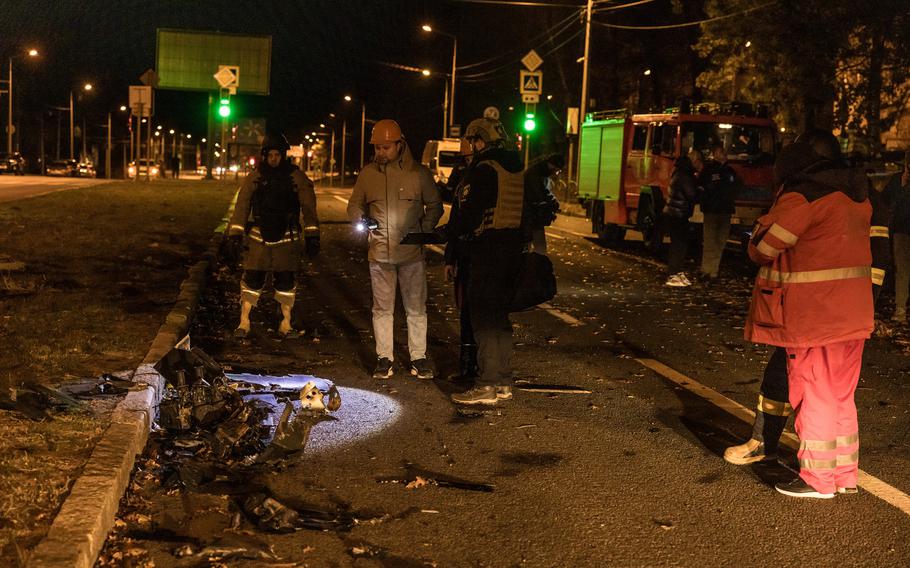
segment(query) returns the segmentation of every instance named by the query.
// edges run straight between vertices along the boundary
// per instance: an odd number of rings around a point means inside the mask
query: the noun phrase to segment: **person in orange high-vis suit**
[[[796,412],[795,428],[800,438],[800,475],[793,482],[776,484],[777,491],[793,497],[832,498],[835,494],[856,492],[859,440],[854,394],[858,382],[864,343],[873,329],[873,308],[870,233],[871,206],[868,197],[868,182],[862,170],[847,168],[838,160],[827,160],[815,154],[809,144],[797,141],[784,149],[781,154],[805,153],[815,156],[810,165],[782,185],[772,209],[758,220],[749,247],[750,258],[761,266],[755,282],[745,332],[746,340],[786,348],[789,383],[789,402]]]

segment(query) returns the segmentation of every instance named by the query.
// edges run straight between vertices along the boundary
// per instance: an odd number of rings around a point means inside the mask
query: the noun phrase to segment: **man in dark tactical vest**
[[[287,160],[288,142],[282,134],[269,134],[264,139],[261,151],[262,157],[256,169],[246,177],[240,189],[228,230],[234,251],[244,242],[240,324],[235,331],[235,337],[243,338],[250,332],[250,312],[257,303],[265,286],[267,273],[272,272],[276,300],[281,307],[282,319],[278,329],[279,336],[290,337],[297,335],[291,324],[291,314],[295,299],[297,270],[300,258],[300,245],[303,240],[308,256],[315,256],[319,250],[319,224],[316,212],[316,201],[313,182],[296,166]]]

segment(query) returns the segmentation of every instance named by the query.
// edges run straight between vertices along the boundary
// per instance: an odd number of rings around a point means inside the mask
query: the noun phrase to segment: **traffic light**
[[[218,111],[219,116],[223,118],[228,118],[231,113],[230,99],[221,99],[220,104]]]
[[[230,92],[226,89],[222,89],[220,93],[220,105],[218,111],[219,116],[223,118],[227,118],[231,115],[230,96]]]
[[[535,114],[530,112],[526,114],[525,119],[523,127],[524,131],[529,133],[535,130],[536,126]]]

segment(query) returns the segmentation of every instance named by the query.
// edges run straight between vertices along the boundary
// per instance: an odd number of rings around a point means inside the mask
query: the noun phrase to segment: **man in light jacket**
[[[372,222],[359,225],[364,228],[375,222],[376,227],[369,231],[369,260],[373,301],[373,324],[378,361],[373,374],[374,378],[387,378],[393,376],[393,318],[397,287],[400,287],[407,318],[408,344],[411,363],[410,374],[422,379],[431,379],[434,373],[426,355],[427,318],[426,313],[427,287],[423,246],[399,243],[407,233],[432,232],[443,213],[442,201],[432,176],[428,169],[415,161],[395,120],[385,119],[375,123],[370,141],[375,151],[374,161],[363,168],[356,181],[347,210],[350,220],[358,225],[365,217]]]

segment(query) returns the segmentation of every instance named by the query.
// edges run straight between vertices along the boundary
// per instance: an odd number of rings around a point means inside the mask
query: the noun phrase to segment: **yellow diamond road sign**
[[[532,49],[521,59],[522,64],[530,71],[535,71],[543,62],[542,58],[538,55],[536,51]]]
[[[239,87],[239,66],[220,65],[218,72],[214,74],[214,77],[222,88]]]

